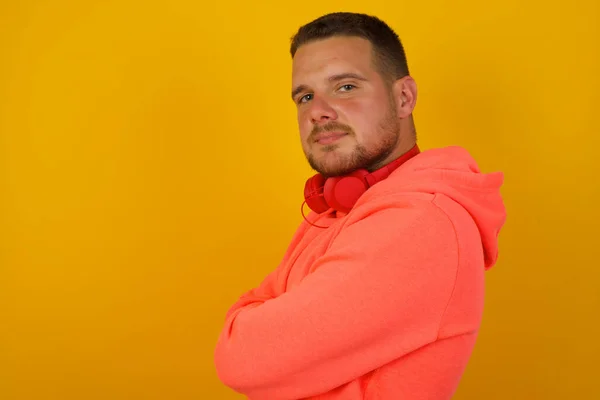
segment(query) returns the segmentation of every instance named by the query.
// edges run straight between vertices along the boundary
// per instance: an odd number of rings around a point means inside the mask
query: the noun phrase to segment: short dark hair
[[[342,12],[336,12],[324,15],[302,26],[292,38],[290,51],[293,58],[299,47],[313,41],[339,36],[360,37],[370,41],[373,47],[373,58],[376,66],[384,78],[393,81],[410,74],[404,48],[400,39],[390,26],[377,17],[360,13]]]

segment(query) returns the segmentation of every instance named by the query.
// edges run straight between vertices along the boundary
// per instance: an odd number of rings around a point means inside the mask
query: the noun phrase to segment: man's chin
[[[348,174],[361,167],[361,166],[356,163],[353,163],[351,159],[327,159],[321,158],[323,159],[309,159],[309,163],[312,168],[317,172],[326,177],[331,177],[344,175]]]
[[[307,157],[307,159],[312,169],[326,177],[331,177],[345,175],[350,173],[360,168],[364,168],[369,158],[364,156],[366,152],[359,147],[344,146],[336,144],[329,146],[323,147],[310,153]]]

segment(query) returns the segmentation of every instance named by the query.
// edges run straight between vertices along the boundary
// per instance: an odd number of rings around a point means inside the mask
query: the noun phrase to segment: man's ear
[[[397,106],[397,114],[399,118],[405,118],[411,115],[416,105],[417,95],[417,85],[413,78],[409,76],[401,78],[394,82],[393,91]]]

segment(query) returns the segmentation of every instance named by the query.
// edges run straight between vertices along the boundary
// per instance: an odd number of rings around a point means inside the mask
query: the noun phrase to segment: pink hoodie
[[[473,349],[481,320],[484,297],[484,271],[494,265],[498,256],[497,238],[506,216],[500,190],[503,180],[503,173],[483,174],[467,151],[459,147],[426,150],[403,164],[386,179],[370,188],[347,215],[308,214],[307,218],[325,229],[302,222],[279,266],[266,277],[260,286],[244,294],[230,309],[216,346],[215,361],[218,375],[224,384],[254,400],[334,399],[339,400],[450,399],[455,391]]]

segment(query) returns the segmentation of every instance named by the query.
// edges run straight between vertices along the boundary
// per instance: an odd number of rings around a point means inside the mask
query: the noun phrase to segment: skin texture
[[[292,67],[292,97],[297,107],[297,117],[303,151],[311,167],[326,177],[346,174],[360,168],[372,171],[383,166],[412,148],[415,143],[415,132],[412,113],[416,103],[417,93],[416,83],[409,75],[391,82],[385,80],[373,57],[373,47],[368,40],[357,37],[333,37],[303,44],[295,54]]]

